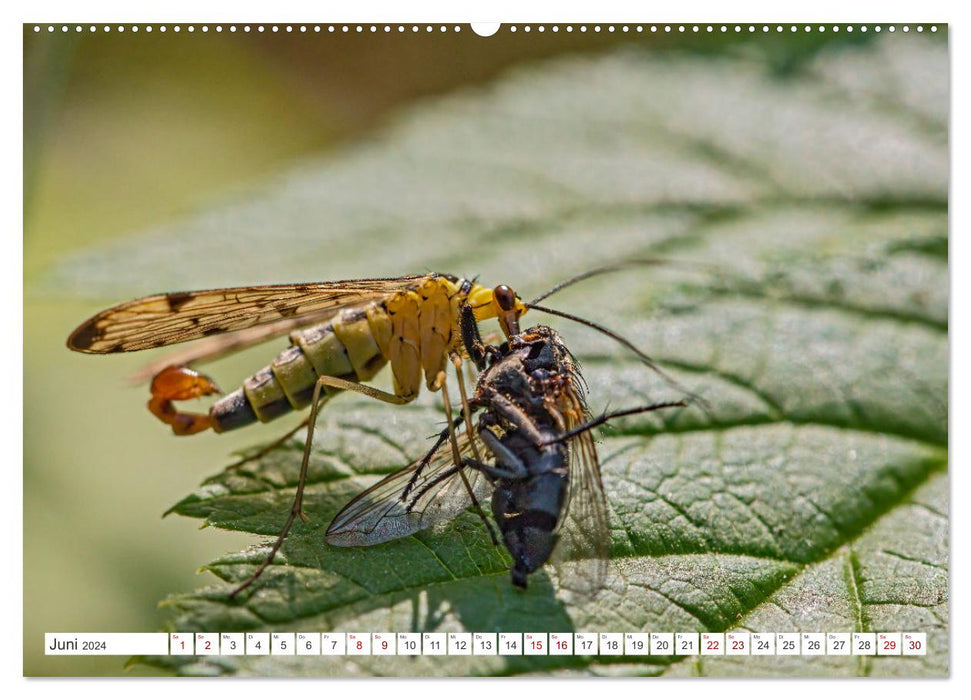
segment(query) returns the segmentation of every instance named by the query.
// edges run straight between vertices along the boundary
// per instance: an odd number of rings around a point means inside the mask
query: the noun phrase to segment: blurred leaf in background
[[[623,659],[568,657],[394,659],[391,664],[321,658],[154,659],[162,667],[186,674],[508,674],[571,669],[602,674],[821,675],[944,675],[947,671],[947,46],[943,40],[901,35],[859,45],[766,41],[661,51],[628,46],[524,65],[487,84],[403,111],[336,153],[320,155],[193,216],[38,267],[35,294],[52,299],[84,295],[114,300],[163,289],[401,274],[433,269],[511,284],[528,297],[568,274],[629,257],[657,253],[717,265],[717,276],[655,269],[604,279],[556,296],[556,305],[619,328],[716,407],[710,416],[695,411],[621,421],[600,447],[612,520],[614,576],[597,606],[575,608],[557,598],[555,576],[540,574],[525,595],[511,589],[502,555],[489,547],[475,519],[462,517],[446,529],[363,550],[333,550],[322,543],[322,532],[337,509],[374,479],[422,452],[441,418],[434,395],[397,409],[347,396],[324,412],[315,443],[307,525],[298,525],[266,580],[243,605],[228,604],[224,583],[165,601],[166,624],[175,630],[516,630],[907,630],[928,632],[931,655],[911,658]],[[143,358],[67,358],[60,348],[27,361],[26,376],[36,380],[26,404],[40,429],[73,431],[94,457],[71,467],[88,476],[114,461],[88,503],[117,503],[106,496],[133,471],[131,489],[157,478],[149,510],[192,475],[215,471],[244,437],[168,441],[146,417],[115,446],[115,414],[136,412],[141,394],[101,397],[104,384],[141,364]],[[177,511],[229,530],[275,535],[288,506],[299,462],[297,442],[240,476],[224,476],[178,503]],[[674,396],[617,347],[577,326],[556,323],[587,370],[594,411]],[[72,461],[27,431],[37,473],[25,457],[26,513],[44,511],[37,503]],[[238,581],[264,553],[256,548],[214,558],[212,572]],[[232,361],[215,369],[224,387],[266,362],[269,354],[248,367]],[[63,376],[79,377],[53,410],[46,401]],[[140,554],[110,564],[107,576],[126,578]],[[181,548],[215,540],[211,531],[172,539]],[[64,306],[77,323],[95,308],[74,303]],[[90,528],[106,527],[112,516],[95,508]],[[58,346],[74,326],[48,328]],[[320,76],[299,71],[302,86],[322,84]],[[188,569],[185,549],[168,564]],[[253,433],[266,437],[290,425]]]

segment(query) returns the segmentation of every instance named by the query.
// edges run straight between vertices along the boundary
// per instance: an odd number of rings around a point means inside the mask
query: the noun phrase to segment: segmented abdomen
[[[226,432],[258,421],[267,422],[293,410],[304,408],[310,404],[318,377],[325,375],[356,382],[368,381],[386,364],[387,358],[376,340],[390,337],[390,321],[382,303],[376,303],[364,308],[343,310],[333,321],[292,333],[290,337],[292,345],[278,355],[275,360],[245,381],[242,387],[224,397],[211,406],[210,414],[215,432]],[[331,396],[340,390],[324,386],[322,396]]]

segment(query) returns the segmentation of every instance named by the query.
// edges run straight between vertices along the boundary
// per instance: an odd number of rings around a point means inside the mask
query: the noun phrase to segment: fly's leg
[[[511,401],[501,394],[497,394],[490,398],[490,405],[495,412],[511,423],[536,447],[542,447],[545,443],[545,438],[536,425],[535,421]]]
[[[488,465],[480,461],[466,460],[470,466],[484,473],[491,478],[499,478],[513,480],[521,480],[528,476],[528,470],[522,460],[504,445],[490,428],[482,428],[479,432],[480,437],[493,454],[497,462],[497,466]]]
[[[591,430],[610,421],[615,418],[650,412],[666,408],[681,407],[688,407],[688,401],[681,400],[677,401],[665,402],[606,413],[579,426],[559,435],[554,439],[541,442],[537,446],[542,447],[569,440],[580,434]]]
[[[280,533],[263,563],[242,583],[230,593],[229,598],[233,598],[253,584],[271,563],[282,546],[298,515],[305,523],[309,520],[302,510],[303,499],[316,421],[321,403],[320,399],[323,388],[328,387],[358,392],[373,398],[397,405],[408,403],[411,399],[393,394],[368,386],[336,377],[321,375],[315,385],[311,405],[311,411],[307,421],[308,431],[294,500],[289,514]]]
[[[491,478],[500,479],[516,479],[511,475],[517,472],[508,471],[483,462],[479,462],[469,458],[463,460],[463,466],[477,470],[482,472]]]
[[[448,422],[449,437],[452,449],[454,464],[472,502],[475,511],[484,524],[488,532],[494,546],[499,546],[499,541],[491,523],[486,516],[473,491],[464,470],[461,469],[462,461],[452,421],[452,412],[448,395],[445,371],[440,371],[436,377],[435,388],[441,390]],[[468,402],[463,401],[463,411],[468,413]],[[470,442],[472,439],[473,433],[469,433]]]
[[[427,451],[425,456],[415,470],[406,486],[403,490],[400,498],[402,502],[406,501],[422,472],[427,466],[437,451],[449,438],[451,429],[459,426],[462,422],[462,418],[452,421],[452,428],[446,428],[439,433],[433,446]]]
[[[171,426],[173,433],[177,435],[190,435],[212,428],[212,421],[210,415],[178,411],[172,402],[191,399],[220,393],[219,389],[210,378],[187,367],[181,366],[169,366],[154,376],[150,389],[152,397],[148,403],[149,410],[163,422]]]
[[[423,497],[427,492],[439,484],[456,474],[461,472],[465,465],[463,459],[463,465],[459,466],[453,466],[445,470],[426,484],[417,492],[414,495],[407,507],[407,512],[412,512],[412,510],[417,503],[419,499]]]

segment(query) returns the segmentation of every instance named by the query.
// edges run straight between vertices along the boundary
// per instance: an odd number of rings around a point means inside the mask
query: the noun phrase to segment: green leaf
[[[173,269],[172,287],[392,275],[435,269],[513,285],[527,299],[565,277],[601,263],[656,254],[718,266],[717,274],[670,267],[640,269],[592,280],[555,296],[548,303],[617,328],[712,406],[617,420],[599,446],[612,524],[612,569],[606,590],[590,605],[558,597],[554,571],[537,573],[525,594],[509,585],[506,554],[491,546],[478,519],[467,513],[445,527],[372,548],[340,549],[324,545],[323,532],[337,510],[366,486],[422,453],[444,418],[436,395],[399,408],[342,395],[324,409],[315,438],[305,509],[311,522],[297,523],[277,559],[251,593],[232,603],[227,582],[165,600],[173,629],[201,631],[926,631],[929,651],[925,657],[284,657],[158,658],[150,661],[184,674],[505,675],[566,669],[596,674],[743,675],[947,675],[948,645],[947,46],[920,36],[901,36],[825,52],[781,79],[765,57],[661,55],[635,51],[553,61],[513,73],[488,88],[436,101],[403,116],[379,138],[304,166],[257,193],[109,252],[131,265],[115,267],[100,289],[123,296],[148,289],[145,263]],[[216,526],[275,537],[292,499],[302,443],[296,439],[238,474],[219,474],[172,510]],[[607,338],[578,325],[552,319],[583,363],[594,412],[679,396]],[[240,581],[265,557],[266,547],[255,546],[207,565],[220,580]],[[59,284],[88,283],[103,270],[93,253],[59,272]],[[226,249],[245,252],[224,263]]]

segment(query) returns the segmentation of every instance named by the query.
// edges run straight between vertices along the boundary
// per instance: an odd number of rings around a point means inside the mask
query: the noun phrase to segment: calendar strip
[[[489,633],[297,632],[248,633],[95,633],[77,634],[49,633],[45,635],[45,654],[50,655],[67,655],[304,656],[547,656],[655,656],[924,656],[927,652],[926,633],[906,632],[780,632],[776,633],[731,631],[723,633],[663,632]]]

